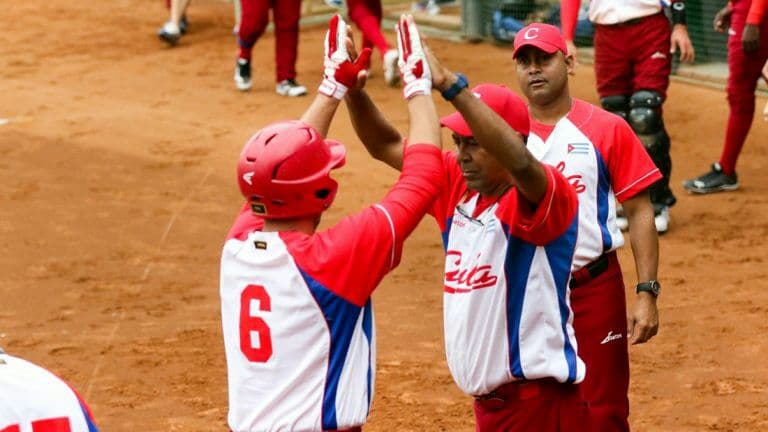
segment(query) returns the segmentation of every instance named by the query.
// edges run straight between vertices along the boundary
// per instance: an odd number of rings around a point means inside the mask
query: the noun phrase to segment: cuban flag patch
[[[589,154],[589,143],[569,143],[567,148],[568,154]]]

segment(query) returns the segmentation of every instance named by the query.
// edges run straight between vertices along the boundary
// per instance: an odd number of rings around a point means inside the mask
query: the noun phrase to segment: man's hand
[[[673,28],[670,40],[671,44],[671,48],[670,53],[673,54],[679,49],[680,53],[680,61],[684,62],[693,63],[695,56],[695,52],[685,25],[679,24],[675,24]]]
[[[396,27],[399,57],[398,61],[398,65],[404,85],[403,92],[405,98],[408,99],[416,95],[427,95],[431,93],[432,81],[432,76],[430,66],[427,61],[424,47],[416,25],[411,15],[401,15],[400,19]]]
[[[370,61],[371,48],[364,48],[358,57],[351,39],[351,30],[338,14],[332,17],[329,23],[329,28],[326,34],[324,45],[325,49],[324,62],[324,78],[318,90],[322,94],[342,100],[350,87],[360,87],[365,81]]]
[[[751,24],[746,24],[743,30],[742,35],[742,48],[745,53],[750,53],[758,50],[760,46],[760,31],[758,26]]]
[[[717,12],[713,21],[713,26],[714,30],[723,33],[727,32],[727,31],[730,26],[732,11],[731,6],[726,6]]]
[[[651,294],[646,292],[642,292],[638,294],[632,313],[627,318],[628,337],[630,345],[641,344],[646,342],[658,333],[659,319],[656,298]]]

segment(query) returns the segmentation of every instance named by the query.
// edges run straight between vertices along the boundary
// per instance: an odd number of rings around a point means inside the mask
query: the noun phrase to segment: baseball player
[[[628,431],[629,402],[627,397],[629,382],[628,343],[644,343],[658,331],[658,314],[656,299],[659,293],[657,278],[658,256],[658,240],[654,222],[654,212],[647,189],[662,176],[630,127],[623,119],[578,99],[570,97],[568,75],[573,73],[574,61],[559,30],[555,26],[535,23],[520,30],[514,40],[514,55],[518,84],[527,98],[532,123],[527,147],[538,160],[557,167],[573,185],[579,197],[579,231],[570,286],[575,329],[580,355],[589,371],[580,386],[581,397],[588,403],[591,430],[597,432]],[[638,278],[637,296],[632,314],[627,316],[623,278],[615,250],[624,244],[624,238],[616,222],[614,205],[616,201],[622,204],[629,222],[630,236]]]
[[[651,200],[654,206],[656,228],[659,233],[665,233],[669,227],[669,209],[677,201],[669,186],[672,165],[670,155],[670,139],[664,125],[662,108],[669,82],[673,53],[679,49],[681,61],[692,62],[694,58],[694,50],[687,32],[684,0],[661,1],[631,0],[620,2],[612,0],[590,0],[589,18],[595,25],[594,45],[595,53],[594,64],[598,90],[602,107],[626,119],[640,139],[654,163],[659,167],[663,176],[650,190]],[[570,52],[576,55],[576,50],[573,42],[580,0],[561,0],[561,24]],[[672,7],[672,29],[662,9],[665,4]],[[626,227],[626,220],[622,215],[621,226]]]
[[[241,0],[241,16],[238,34],[239,53],[235,69],[234,80],[237,88],[242,91],[248,91],[252,86],[252,51],[255,44],[266,29],[269,19],[269,10],[272,9],[275,36],[276,74],[277,81],[276,88],[277,94],[290,97],[302,96],[307,94],[307,89],[296,81],[296,64],[298,48],[298,37],[301,0]]]
[[[7,354],[0,347],[0,432],[99,432],[87,405],[69,385],[52,373],[27,361]]]
[[[387,84],[391,86],[395,86],[399,83],[398,56],[397,50],[391,48],[381,30],[382,10],[381,0],[347,0],[348,13],[350,20],[356,24],[363,34],[363,39],[362,46],[365,48],[374,46],[378,49],[382,56],[384,77]]]
[[[484,83],[469,91],[467,77],[450,72],[427,51],[431,82],[424,77],[424,87],[435,87],[459,111],[440,120],[442,124],[453,131],[456,152],[443,152],[443,174],[445,182],[430,210],[441,230],[445,249],[444,286],[444,324],[446,356],[452,376],[461,390],[475,398],[474,411],[478,431],[582,431],[585,419],[577,384],[584,379],[585,367],[577,353],[577,346],[572,327],[568,282],[578,230],[576,194],[565,178],[553,167],[539,163],[524,146],[529,127],[527,109],[523,100],[504,87]],[[397,169],[402,167],[402,141],[368,97],[363,92],[350,92],[346,102],[356,130],[371,155]]]
[[[714,25],[715,31],[728,32],[728,62],[729,72],[727,84],[727,94],[729,106],[729,115],[723,148],[719,161],[712,164],[710,171],[698,177],[686,181],[682,184],[689,192],[703,194],[721,191],[730,191],[738,189],[738,180],[735,167],[753,120],[755,108],[755,89],[762,74],[761,70],[768,59],[768,20],[765,15],[768,4],[767,0],[732,0],[715,16]]]
[[[375,365],[375,329],[370,295],[386,273],[399,265],[404,240],[415,228],[442,184],[441,171],[440,134],[436,109],[427,90],[413,84],[413,74],[405,76],[410,125],[400,178],[383,200],[352,216],[346,217],[328,230],[316,232],[322,214],[332,203],[338,187],[329,172],[343,165],[346,151],[341,143],[323,139],[336,109],[347,90],[364,80],[370,50],[364,50],[356,61],[346,25],[338,15],[332,18],[326,40],[325,78],[312,105],[298,122],[282,122],[265,127],[248,141],[240,157],[238,167],[238,184],[248,203],[233,226],[224,245],[221,262],[222,321],[229,381],[229,426],[233,432],[301,430],[305,431],[360,430],[368,415],[374,389]],[[404,65],[411,67],[418,58],[403,50]]]

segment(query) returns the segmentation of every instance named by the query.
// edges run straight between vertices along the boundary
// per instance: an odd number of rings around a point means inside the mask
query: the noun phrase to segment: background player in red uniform
[[[571,304],[574,311],[574,324],[580,355],[589,371],[580,386],[581,397],[587,402],[591,430],[597,432],[625,431],[629,429],[628,421],[629,407],[628,397],[629,375],[628,343],[644,343],[656,334],[658,326],[657,294],[658,241],[648,189],[661,175],[626,122],[619,117],[570,96],[568,77],[574,71],[574,61],[559,30],[547,24],[532,24],[518,31],[514,46],[518,84],[528,99],[531,118],[531,132],[526,147],[542,162],[558,167],[572,183],[579,197],[579,232],[571,282]],[[629,221],[630,237],[640,289],[631,314],[627,314],[623,277],[615,251],[624,244],[624,238],[614,218],[614,201],[622,203]]]
[[[362,48],[377,47],[382,57],[384,78],[387,84],[393,86],[398,84],[400,76],[397,65],[398,59],[398,55],[397,50],[391,48],[384,35],[381,29],[381,22],[383,14],[382,9],[381,0],[346,0],[350,20],[354,22],[362,32],[363,36]]]
[[[269,18],[269,10],[272,9],[275,38],[276,74],[276,92],[280,95],[292,97],[307,95],[307,89],[296,81],[296,64],[298,52],[298,40],[301,0],[241,0],[241,13],[240,26],[238,34],[239,53],[235,69],[234,80],[237,88],[242,91],[248,91],[252,86],[252,51],[255,44],[266,29]]]
[[[445,183],[430,211],[440,227],[446,252],[444,283],[444,323],[447,361],[454,380],[463,391],[475,398],[474,408],[478,431],[581,431],[585,424],[577,385],[584,377],[584,366],[578,356],[572,329],[567,287],[577,230],[575,193],[565,178],[552,167],[540,164],[526,149],[524,139],[528,132],[528,116],[524,101],[502,86],[482,84],[469,91],[466,77],[449,71],[428,53],[430,76],[421,73],[421,87],[435,87],[459,111],[442,119],[442,124],[454,131],[456,151],[442,153]],[[350,92],[346,102],[356,131],[371,155],[397,169],[403,169],[403,141],[364,92]]]
[[[716,14],[714,21],[715,31],[728,32],[728,59],[729,73],[727,85],[727,95],[729,106],[729,114],[723,147],[719,161],[712,164],[710,171],[698,177],[685,181],[682,185],[690,192],[701,194],[723,191],[730,191],[738,188],[738,181],[736,171],[736,164],[754,117],[755,105],[755,89],[762,74],[761,70],[768,59],[768,21],[765,17],[768,1],[764,0],[734,0]]]
[[[316,232],[322,213],[332,204],[338,184],[330,178],[330,171],[343,165],[345,152],[342,144],[324,139],[341,98],[364,77],[370,50],[364,50],[354,63],[344,47],[352,48],[344,22],[337,16],[332,18],[326,39],[325,76],[318,95],[300,121],[272,124],[255,135],[245,146],[238,164],[238,184],[248,203],[234,224],[223,250],[221,264],[222,321],[227,359],[229,390],[229,425],[232,431],[315,430],[358,430],[367,418],[373,396],[375,369],[375,330],[370,295],[385,275],[399,264],[405,238],[414,230],[441,186],[440,133],[436,110],[428,91],[416,85],[407,94],[410,123],[401,176],[383,200],[357,214],[345,218],[327,230]],[[425,59],[410,55],[411,61],[421,61],[423,73],[430,74]],[[413,83],[413,74],[405,73],[405,85]]]
[[[99,432],[87,405],[69,385],[52,373],[27,361],[7,354],[0,348],[0,432]]]
[[[622,2],[611,0],[590,0],[589,18],[595,25],[594,47],[595,51],[594,65],[597,82],[597,89],[603,108],[626,119],[641,141],[663,176],[650,190],[651,200],[654,206],[656,227],[659,233],[667,232],[669,225],[669,209],[677,201],[669,186],[672,164],[670,156],[670,139],[664,124],[662,106],[666,98],[673,53],[679,49],[681,61],[694,61],[694,51],[686,27],[685,3],[681,0],[672,0],[672,30],[662,9],[664,3],[641,0],[630,0]],[[577,54],[573,42],[580,0],[561,0],[561,19],[563,32],[571,53]]]

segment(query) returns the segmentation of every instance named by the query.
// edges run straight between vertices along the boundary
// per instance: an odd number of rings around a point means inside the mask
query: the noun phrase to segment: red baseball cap
[[[526,46],[533,46],[549,54],[556,53],[558,50],[567,55],[567,47],[563,36],[560,30],[556,27],[548,24],[540,23],[532,23],[517,32],[514,42],[513,58],[516,57],[520,49]]]
[[[516,131],[524,136],[528,136],[530,129],[528,109],[525,101],[509,89],[503,86],[494,84],[480,84],[472,89],[472,94],[480,99],[503,119]],[[440,119],[441,125],[462,136],[473,136],[474,134],[460,112],[453,113]]]

